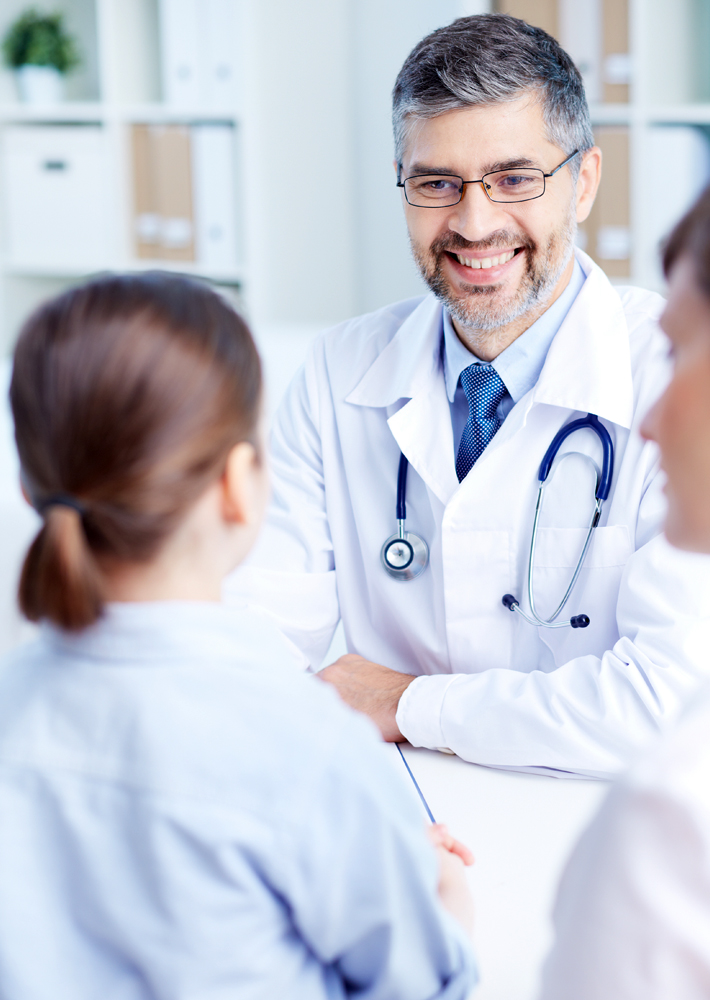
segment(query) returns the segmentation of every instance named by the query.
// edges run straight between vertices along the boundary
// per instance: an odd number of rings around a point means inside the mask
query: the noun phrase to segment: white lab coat
[[[676,553],[660,536],[664,510],[656,448],[638,437],[639,422],[668,379],[667,345],[657,324],[662,298],[646,291],[614,288],[589,257],[578,254],[588,276],[552,344],[537,385],[515,405],[488,447],[461,485],[456,477],[451,419],[440,357],[442,306],[433,296],[403,302],[338,326],[318,339],[277,414],[272,444],[274,497],[266,528],[251,560],[225,585],[226,600],[250,602],[270,610],[313,667],[318,668],[341,617],[349,649],[393,669],[422,676],[408,687],[397,713],[398,726],[411,744],[452,750],[467,760],[496,766],[539,767],[601,777],[616,772],[661,723],[675,715],[704,672],[691,648],[694,628],[710,604],[710,564],[706,557]],[[512,592],[526,608],[525,580],[539,464],[554,435],[566,422],[590,411],[600,416],[615,445],[614,483],[568,611],[591,616],[587,630],[533,628],[501,604],[502,595]],[[550,614],[564,593],[589,523],[595,485],[587,463],[572,456],[555,473],[539,534],[535,581],[538,610]],[[431,558],[427,571],[405,584],[388,577],[380,562],[381,545],[395,530],[396,485],[400,448],[408,458],[407,528],[428,540]],[[601,457],[597,438],[588,430],[569,438],[562,450]]]
[[[676,728],[614,787],[598,814],[581,839],[563,877],[555,911],[555,943],[545,967],[541,1000],[707,1000],[710,993],[710,696],[707,691]]]

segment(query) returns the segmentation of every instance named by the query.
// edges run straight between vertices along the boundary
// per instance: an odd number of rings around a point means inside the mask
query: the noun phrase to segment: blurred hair
[[[591,148],[595,144],[581,76],[571,59],[555,39],[542,29],[506,14],[486,14],[460,18],[426,36],[411,52],[398,75],[393,92],[393,127],[397,162],[401,163],[411,127],[416,121],[435,117],[448,111],[515,100],[526,90],[537,92],[541,101],[549,139],[567,153]],[[575,176],[579,169],[580,158],[569,164]]]
[[[41,306],[24,324],[15,351],[10,395],[24,488],[45,520],[25,559],[19,587],[20,608],[30,620],[48,619],[66,629],[80,629],[97,620],[103,610],[102,560],[149,561],[213,480],[221,476],[230,449],[241,440],[255,441],[261,397],[261,369],[257,352],[246,324],[220,296],[199,282],[159,272],[145,274],[103,277],[73,289]]]
[[[708,185],[694,204],[675,226],[665,242],[663,249],[663,270],[667,278],[680,257],[686,254],[692,255],[698,283],[703,292],[710,298],[710,187]]]

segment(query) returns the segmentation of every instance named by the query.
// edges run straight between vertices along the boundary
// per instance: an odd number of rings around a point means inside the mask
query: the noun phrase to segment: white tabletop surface
[[[402,749],[436,820],[447,824],[452,834],[469,845],[477,860],[468,874],[476,906],[475,945],[482,981],[474,993],[475,1000],[534,1000],[538,990],[541,967],[552,939],[551,916],[558,880],[576,840],[597,809],[610,786],[603,782],[556,778],[491,769],[463,762],[460,758],[404,745]],[[394,745],[389,752],[399,757]]]

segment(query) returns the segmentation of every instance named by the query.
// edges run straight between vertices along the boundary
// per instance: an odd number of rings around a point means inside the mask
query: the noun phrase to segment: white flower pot
[[[20,101],[29,104],[42,105],[55,104],[62,101],[64,93],[64,79],[61,73],[53,67],[32,65],[27,64],[17,69],[15,75]]]

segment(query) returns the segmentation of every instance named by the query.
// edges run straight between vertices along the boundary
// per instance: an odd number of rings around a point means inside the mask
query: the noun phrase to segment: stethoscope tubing
[[[516,612],[528,622],[539,627],[555,628],[574,627],[585,627],[590,623],[587,615],[578,615],[568,621],[555,622],[569,600],[584,565],[593,534],[600,521],[603,503],[608,498],[613,477],[614,459],[614,449],[610,434],[595,414],[588,413],[586,417],[571,421],[558,431],[549,446],[540,465],[538,476],[539,486],[530,544],[527,577],[527,588],[530,616],[523,612],[518,603],[511,595],[505,595],[503,602],[506,607]],[[570,435],[584,429],[590,429],[597,435],[602,447],[602,467],[597,477],[594,509],[583,547],[574,569],[571,579],[560,602],[554,612],[547,618],[541,617],[536,610],[534,592],[534,560],[540,516],[542,509],[545,486],[561,446]]]
[[[530,615],[523,611],[514,595],[506,594],[502,603],[510,610],[515,612],[531,625],[548,628],[585,627],[590,623],[587,615],[576,615],[568,621],[556,621],[568,602],[584,565],[594,532],[600,521],[603,504],[610,492],[614,467],[614,448],[610,433],[595,414],[589,413],[584,417],[576,419],[563,426],[555,435],[544,455],[538,471],[538,492],[531,537],[527,571],[527,591]],[[595,505],[582,549],[563,597],[552,614],[547,619],[540,616],[536,610],[534,590],[534,566],[539,524],[546,484],[561,446],[573,433],[584,429],[592,430],[600,441],[603,455],[601,468],[598,472],[595,493]],[[429,560],[428,545],[418,535],[406,531],[406,487],[409,462],[401,451],[398,469],[396,510],[398,531],[384,542],[381,552],[381,560],[386,571],[395,579],[405,581],[414,579],[427,568]],[[408,558],[402,559],[403,551],[408,552]]]

